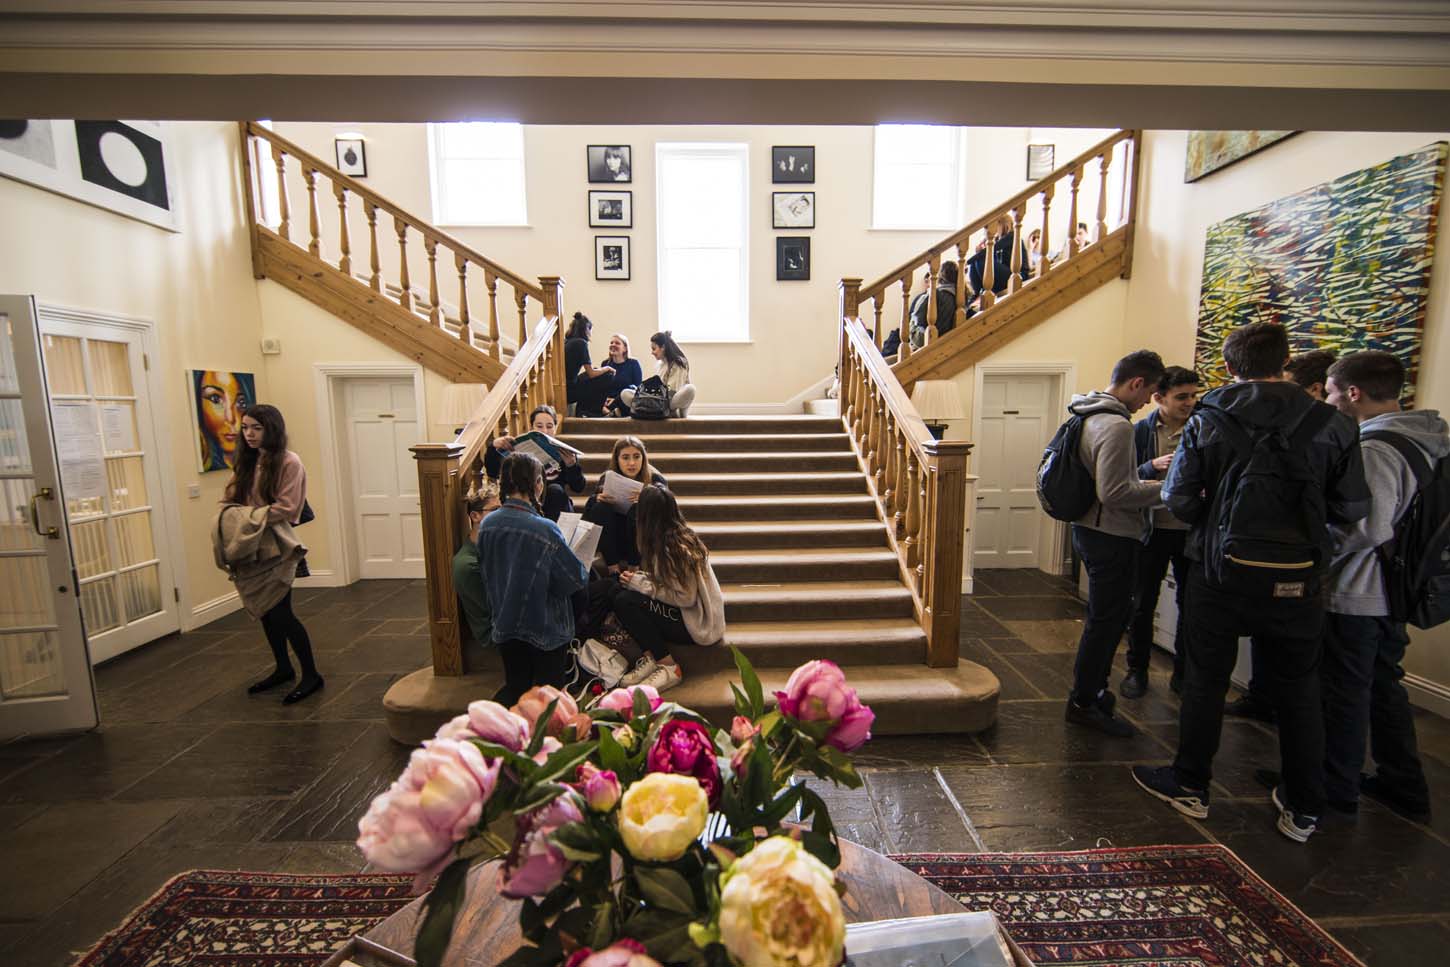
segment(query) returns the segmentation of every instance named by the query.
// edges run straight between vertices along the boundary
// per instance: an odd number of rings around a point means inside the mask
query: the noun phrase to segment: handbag
[[[662,420],[668,417],[671,394],[669,390],[658,376],[652,376],[641,384],[637,390],[630,405],[632,418],[639,420]]]
[[[307,500],[305,498],[296,527],[308,523],[315,520],[315,514]]]
[[[582,675],[586,675],[598,680],[606,688],[613,688],[629,670],[629,663],[623,655],[594,638],[586,638],[582,642],[576,641],[571,647],[572,654]]]

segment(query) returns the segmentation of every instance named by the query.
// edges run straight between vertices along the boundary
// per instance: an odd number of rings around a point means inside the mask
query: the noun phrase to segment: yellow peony
[[[832,870],[791,838],[778,836],[767,839],[734,863],[724,877],[719,924],[720,939],[736,962],[745,967],[837,967],[843,960],[845,921],[840,900],[834,889]]]
[[[651,772],[624,791],[619,808],[619,828],[626,847],[636,859],[659,862],[677,860],[704,830],[707,821],[708,803],[705,791],[693,776]]]

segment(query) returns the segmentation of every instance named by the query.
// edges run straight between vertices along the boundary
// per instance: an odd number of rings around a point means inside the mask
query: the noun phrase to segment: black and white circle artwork
[[[56,167],[54,138],[51,120],[0,120],[0,149],[51,169]]]
[[[90,121],[76,120],[75,124],[77,147],[82,179],[97,186],[119,193],[164,210],[170,209],[162,141],[121,121]]]

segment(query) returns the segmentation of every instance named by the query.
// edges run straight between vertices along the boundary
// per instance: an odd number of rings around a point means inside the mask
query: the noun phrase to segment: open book
[[[591,566],[596,555],[601,532],[601,527],[591,522],[585,521],[579,513],[564,512],[560,514],[558,525],[562,535],[570,548],[586,568]]]
[[[632,505],[632,498],[643,489],[644,484],[639,481],[626,477],[612,470],[607,470],[604,475],[601,499],[610,504],[621,512],[627,512]]]
[[[557,471],[562,465],[562,454],[566,452],[573,454],[577,457],[583,455],[580,451],[547,434],[536,431],[531,431],[513,438],[513,452],[532,453],[541,463],[547,473]]]

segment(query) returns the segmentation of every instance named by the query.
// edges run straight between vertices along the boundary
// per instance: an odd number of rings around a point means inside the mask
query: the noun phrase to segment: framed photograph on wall
[[[772,228],[814,229],[815,225],[815,192],[772,192]]]
[[[367,176],[364,140],[360,138],[335,138],[336,167],[343,173],[356,178],[362,178]]]
[[[593,183],[630,183],[632,179],[632,153],[630,145],[588,145],[587,150],[587,162],[588,182]]]
[[[612,191],[592,190],[588,192],[589,227],[632,228],[632,191]]]
[[[782,236],[776,238],[776,281],[808,281],[810,277],[810,236]]]
[[[773,146],[771,150],[772,183],[814,183],[816,179],[815,150],[814,146]]]
[[[1027,149],[1026,180],[1035,181],[1048,176],[1055,169],[1055,144],[1028,144]]]
[[[595,280],[630,280],[630,238],[626,236],[595,236]]]

